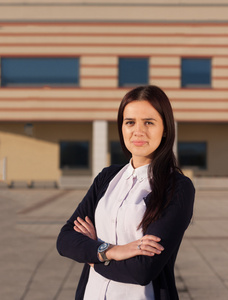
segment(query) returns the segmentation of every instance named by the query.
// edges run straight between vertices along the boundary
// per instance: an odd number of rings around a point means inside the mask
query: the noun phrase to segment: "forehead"
[[[151,104],[151,103],[146,100],[142,100],[138,101],[133,101],[127,104],[123,112],[124,117],[129,115],[129,118],[131,115],[138,116],[143,115],[146,117],[157,115],[161,116],[160,115],[157,111]]]

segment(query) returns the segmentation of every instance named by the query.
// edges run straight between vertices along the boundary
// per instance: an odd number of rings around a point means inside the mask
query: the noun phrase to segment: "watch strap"
[[[100,252],[100,254],[102,258],[104,261],[108,261],[108,259],[106,255],[106,251],[108,250],[107,248],[104,252]]]

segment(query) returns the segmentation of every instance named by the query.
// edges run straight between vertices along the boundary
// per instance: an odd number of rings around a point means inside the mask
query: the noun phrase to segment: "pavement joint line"
[[[228,290],[228,288],[224,281],[224,280],[213,268],[210,263],[205,257],[205,256],[202,255],[201,251],[197,248],[193,242],[191,242],[192,246],[200,256],[201,258],[207,265],[210,269],[216,276],[221,282],[226,289]]]
[[[44,236],[38,236],[39,239],[55,239],[56,241],[57,238],[57,234],[56,236],[52,235],[54,236],[47,235],[49,236],[42,235]]]
[[[180,280],[184,287],[183,289],[178,288],[178,292],[182,292],[187,293],[190,299],[190,300],[194,300],[193,299],[187,286],[185,283],[185,282],[182,276],[181,277],[181,272],[177,264],[176,263],[175,267],[178,271],[178,275],[176,276],[175,277],[176,281],[179,280]]]
[[[38,262],[28,281],[26,285],[25,289],[21,297],[20,296],[20,300],[25,300],[28,293],[30,289],[30,287],[32,284],[33,280],[35,277],[39,269],[44,262],[46,258],[55,247],[55,244],[53,247],[53,244]]]
[[[187,240],[212,240],[210,239],[217,240],[227,240],[228,238],[228,236],[213,236],[209,235],[211,236],[185,236],[184,238]]]
[[[53,221],[57,221],[57,217],[55,216],[48,216],[48,217],[43,215],[41,216],[37,216],[36,218],[40,221],[47,221],[51,220]],[[34,216],[27,215],[26,218],[27,219],[20,219],[22,220],[17,222],[28,222],[26,221],[31,222],[33,219],[34,221]]]
[[[53,224],[63,224],[63,222],[61,221],[46,221],[40,220],[42,221],[36,220],[38,221],[34,221],[30,220],[32,221],[17,221],[17,225],[38,225]]]
[[[227,221],[227,217],[223,216],[225,217],[215,217],[211,216],[209,217],[197,217],[197,221],[212,221],[210,220],[217,221],[223,221],[221,220]]]
[[[65,284],[71,273],[71,272],[73,269],[75,265],[75,263],[73,260],[69,267],[62,281],[62,282],[59,287],[53,299],[54,300],[58,300],[60,294]]]
[[[64,195],[68,194],[69,193],[73,191],[71,190],[65,190],[58,193],[58,194],[47,198],[33,205],[18,212],[18,214],[26,214],[38,209],[39,209],[48,204],[55,201]]]

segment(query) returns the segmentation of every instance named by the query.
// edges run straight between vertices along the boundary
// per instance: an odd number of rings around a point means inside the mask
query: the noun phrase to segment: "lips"
[[[134,145],[139,147],[145,145],[146,143],[146,141],[132,141],[132,142]]]

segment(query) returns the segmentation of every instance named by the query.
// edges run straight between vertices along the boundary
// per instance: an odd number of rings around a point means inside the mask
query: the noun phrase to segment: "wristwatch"
[[[98,255],[99,253],[100,254],[102,258],[105,263],[105,265],[108,265],[110,261],[107,257],[106,254],[106,252],[110,246],[110,244],[105,242],[99,246],[98,249]],[[99,259],[99,255],[98,256]]]

